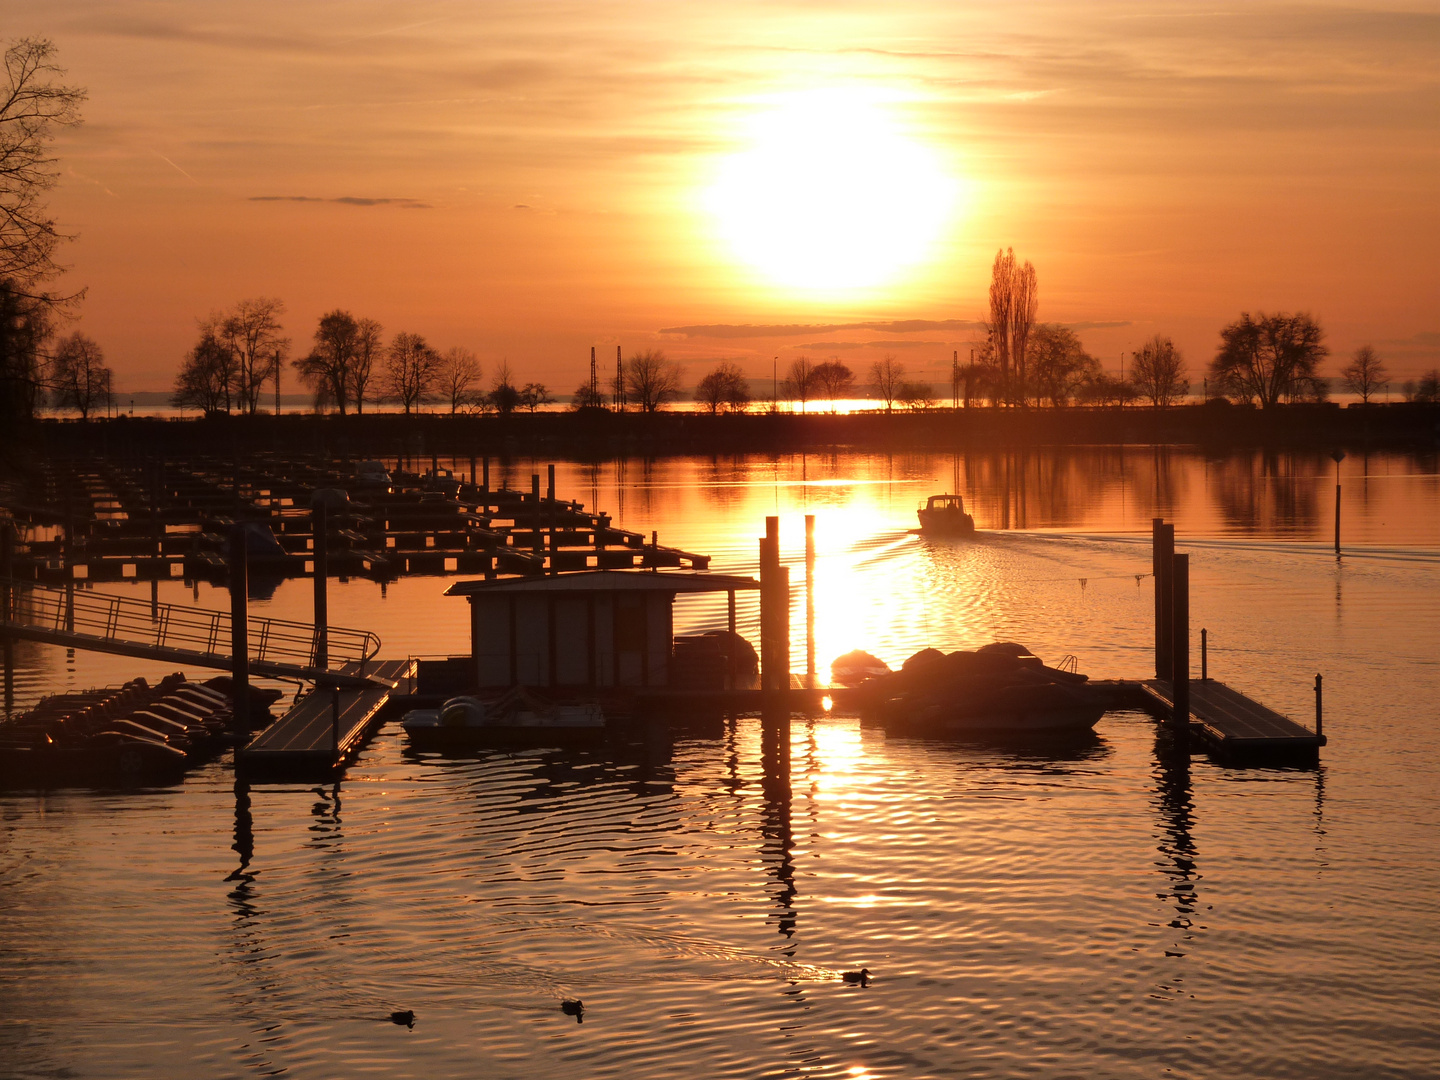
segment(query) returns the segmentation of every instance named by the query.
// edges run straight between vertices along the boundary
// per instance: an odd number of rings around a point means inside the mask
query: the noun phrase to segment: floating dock
[[[1189,683],[1189,731],[1225,761],[1276,760],[1313,761],[1327,741],[1324,736],[1269,708],[1223,682],[1204,678]],[[1151,679],[1138,684],[1148,696],[1168,717],[1174,711],[1174,696],[1169,680]]]
[[[299,700],[290,710],[236,753],[236,771],[249,779],[326,779],[344,765],[378,724],[393,693],[412,693],[416,667],[414,659],[373,661],[363,666],[349,662],[339,669],[344,675],[369,677],[376,684],[364,687],[318,688]]]

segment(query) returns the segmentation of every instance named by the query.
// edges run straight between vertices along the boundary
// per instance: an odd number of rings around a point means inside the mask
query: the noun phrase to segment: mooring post
[[[806,685],[808,689],[814,690],[816,679],[815,601],[815,573],[816,559],[815,536],[815,515],[805,515],[805,573],[807,646]]]
[[[322,499],[312,506],[312,561],[314,581],[314,652],[313,667],[323,670],[328,667],[328,536],[327,507]]]
[[[1315,677],[1314,691],[1315,695],[1315,709],[1316,731],[1317,737],[1323,737],[1322,680],[1321,674],[1317,673]]]
[[[1341,555],[1340,538],[1341,516],[1341,498],[1340,465],[1346,455],[1342,450],[1336,449],[1330,454],[1336,465],[1335,504],[1334,535],[1334,551],[1337,557]]]
[[[551,463],[547,467],[548,472],[547,499],[552,501],[556,498],[555,468],[555,464]]]
[[[1172,600],[1171,610],[1172,618],[1171,652],[1172,666],[1171,677],[1174,708],[1173,719],[1177,727],[1188,727],[1190,712],[1189,646],[1189,554],[1175,554],[1172,558],[1171,580]]]
[[[0,621],[10,622],[12,611],[13,552],[14,540],[11,525],[7,521],[0,529],[0,574],[4,575],[0,583]],[[4,705],[7,712],[13,707],[14,693],[14,654],[12,637],[8,633],[0,636],[0,649],[3,653],[4,679]]]
[[[469,482],[472,487],[476,486],[477,474],[477,461],[476,456],[471,455],[469,461],[470,465],[469,472]]]
[[[231,628],[233,720],[237,733],[245,730],[249,720],[248,617],[248,557],[244,524],[237,524],[231,529],[230,547],[229,587],[231,596]]]
[[[64,506],[65,522],[62,549],[62,559],[66,590],[65,630],[72,632],[74,628],[74,558],[73,549],[74,519],[69,490],[67,486]]]
[[[1202,628],[1200,632],[1201,640],[1201,681],[1208,681],[1208,632],[1206,628]]]
[[[1174,527],[1164,523],[1163,519],[1157,518],[1152,520],[1152,564],[1155,593],[1155,655],[1156,677],[1160,679],[1169,679],[1172,670],[1171,645],[1172,622],[1170,573],[1174,549]]]
[[[490,490],[490,462],[488,454],[483,456],[482,465],[482,494],[486,500],[487,510]]]
[[[340,733],[340,691],[338,685],[331,685],[330,690],[331,698],[332,742],[332,757],[337,762],[340,755],[339,737]]]

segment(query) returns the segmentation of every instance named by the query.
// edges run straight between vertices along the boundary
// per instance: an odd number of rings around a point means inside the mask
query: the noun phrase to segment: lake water
[[[1336,465],[1326,456],[1089,449],[1039,454],[694,458],[558,465],[558,490],[728,569],[753,571],[764,516],[778,513],[796,596],[794,669],[804,670],[802,515],[817,518],[817,653],[821,663],[860,646],[895,664],[917,649],[1019,639],[1051,662],[1070,652],[1092,676],[1151,675],[1150,518],[1165,515],[1192,556],[1192,625],[1209,629],[1211,673],[1310,723],[1314,673],[1325,673],[1327,746],[1319,770],[1231,769],[1176,755],[1148,716],[1109,713],[1091,743],[1051,753],[897,740],[840,715],[794,720],[790,776],[764,769],[758,720],[738,719],[719,740],[679,739],[668,757],[538,752],[449,759],[411,754],[397,725],[385,726],[338,785],[237,788],[227,760],[160,791],[0,794],[0,1075],[23,1077],[677,1076],[1420,1077],[1440,1075],[1440,477],[1435,454],[1350,456],[1341,465],[1344,558],[1331,553]],[[444,654],[467,647],[467,605],[440,597],[445,579],[331,583],[331,621],[378,631],[388,656]],[[21,644],[17,705],[47,693],[165,673],[146,663]],[[973,543],[931,543],[912,534],[915,505],[957,478],[983,532]],[[293,580],[253,608],[303,619],[311,585]],[[224,589],[162,583],[159,598],[228,609]],[[724,625],[722,605],[681,599],[676,616],[686,628]],[[544,465],[514,460],[491,471],[521,487]],[[865,965],[876,975],[868,988],[842,984],[838,973]],[[586,1001],[583,1025],[558,1010],[563,996]],[[391,1009],[415,1009],[413,1031],[384,1021]],[[741,630],[754,630],[757,612],[741,603]]]

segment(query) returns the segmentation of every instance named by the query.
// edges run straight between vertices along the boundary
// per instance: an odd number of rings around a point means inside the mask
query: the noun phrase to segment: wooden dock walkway
[[[347,687],[336,690],[318,689],[299,701],[293,708],[236,753],[236,770],[250,779],[324,779],[351,758],[379,721],[381,712],[394,692],[411,693],[417,666],[412,659],[372,661],[365,666],[364,674],[390,686]],[[360,674],[360,665],[348,662],[340,671],[351,676]]]
[[[1189,730],[1220,755],[1230,759],[1291,759],[1314,760],[1327,741],[1324,736],[1271,709],[1224,683],[1211,679],[1191,680],[1189,687],[1191,716]],[[1168,680],[1150,679],[1140,684],[1146,693],[1168,714],[1173,708],[1172,686]]]

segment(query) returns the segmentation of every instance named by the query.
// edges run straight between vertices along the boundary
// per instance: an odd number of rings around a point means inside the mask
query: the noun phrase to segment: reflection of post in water
[[[239,866],[226,877],[225,881],[235,883],[228,897],[238,919],[247,920],[258,913],[253,901],[255,874],[249,870],[254,854],[254,835],[249,784],[237,780],[234,787],[235,799],[234,839],[231,848],[239,855]]]
[[[1189,749],[1186,740],[1167,725],[1157,725],[1155,748],[1157,793],[1160,833],[1159,850],[1164,860],[1159,863],[1161,873],[1167,880],[1167,890],[1156,895],[1162,900],[1173,901],[1176,914],[1169,926],[1188,931],[1197,903],[1195,884],[1199,878],[1196,847],[1191,830],[1194,824],[1194,808],[1191,782]]]
[[[762,775],[763,812],[761,828],[762,857],[774,882],[773,896],[776,908],[777,930],[783,937],[792,938],[798,918],[793,904],[796,897],[792,808],[790,731],[787,714],[784,723],[762,723]]]

